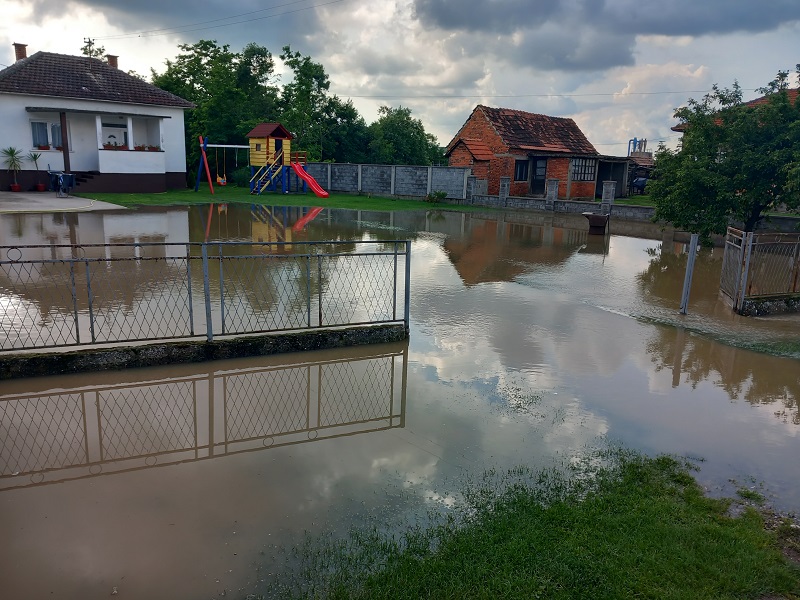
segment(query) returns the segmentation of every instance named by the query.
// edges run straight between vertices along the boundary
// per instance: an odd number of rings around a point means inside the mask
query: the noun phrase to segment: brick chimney
[[[116,69],[118,68],[118,57],[117,55],[113,55],[107,54],[106,57],[108,65]]]
[[[15,60],[18,61],[27,58],[27,54],[26,50],[27,46],[26,44],[17,43],[13,43],[15,51]]]

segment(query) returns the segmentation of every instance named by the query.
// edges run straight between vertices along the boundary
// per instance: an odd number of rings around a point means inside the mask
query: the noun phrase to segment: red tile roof
[[[745,103],[748,106],[754,106],[764,104],[768,101],[769,96],[767,95],[755,99]],[[798,95],[800,88],[786,90],[789,101],[792,104],[797,101]]]
[[[752,107],[767,103],[770,96],[766,95],[744,103],[745,106]],[[795,88],[786,90],[790,104],[794,104],[797,100],[800,93],[800,88]],[[686,129],[686,122],[682,122],[670,128],[673,131],[683,133]],[[722,124],[722,118],[718,118],[715,120],[717,124]]]
[[[475,160],[490,160],[494,158],[494,154],[487,144],[480,140],[469,138],[463,138],[458,140],[464,144]]]
[[[554,117],[517,110],[500,108],[494,108],[478,105],[475,110],[481,110],[508,148],[526,151],[535,151],[597,155],[597,151],[572,119],[560,117]]]
[[[0,93],[8,93],[41,96],[107,101],[131,104],[186,108],[193,108],[194,104],[107,64],[103,61],[82,56],[65,55],[47,52],[38,52],[0,71]]]
[[[266,138],[293,139],[293,135],[280,123],[260,123],[249,132],[246,136],[248,138]]]

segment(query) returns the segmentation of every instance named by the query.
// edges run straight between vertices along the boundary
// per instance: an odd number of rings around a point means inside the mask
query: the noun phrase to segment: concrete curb
[[[409,332],[402,323],[375,326],[238,337],[211,341],[193,341],[171,342],[131,346],[46,353],[22,353],[0,356],[0,380],[96,371],[114,370],[170,364],[192,363],[233,358],[328,349],[362,345],[402,341],[409,337]]]

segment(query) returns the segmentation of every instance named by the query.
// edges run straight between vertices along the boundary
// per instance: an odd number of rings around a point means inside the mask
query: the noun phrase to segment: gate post
[[[206,319],[207,341],[213,341],[213,331],[210,294],[209,270],[208,259],[207,244],[203,243],[201,246],[203,281],[205,305]]]

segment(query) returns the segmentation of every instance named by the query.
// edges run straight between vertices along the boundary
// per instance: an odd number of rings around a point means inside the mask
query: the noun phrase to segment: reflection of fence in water
[[[229,454],[404,426],[406,352],[267,368],[258,368],[135,385],[109,386],[22,397],[0,397],[0,490],[175,463],[206,459]]]
[[[410,241],[351,241],[347,242],[242,243],[236,242],[169,244],[162,243],[0,246],[0,334],[0,351],[197,337],[211,339],[221,334],[241,334],[366,324],[404,322],[408,325],[410,266]]]

